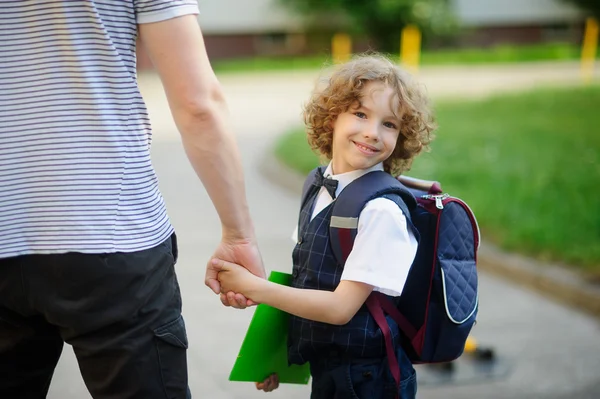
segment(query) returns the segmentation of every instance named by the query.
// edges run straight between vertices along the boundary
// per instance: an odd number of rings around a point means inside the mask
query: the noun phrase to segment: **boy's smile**
[[[372,146],[362,143],[356,142],[352,141],[357,147],[359,151],[366,155],[372,155],[380,151],[376,148]]]
[[[387,159],[394,151],[399,134],[400,118],[395,111],[398,99],[393,89],[381,82],[374,81],[366,84],[362,92],[362,99],[345,112],[339,114],[333,124],[332,167],[334,174],[339,174],[359,169],[367,169]]]

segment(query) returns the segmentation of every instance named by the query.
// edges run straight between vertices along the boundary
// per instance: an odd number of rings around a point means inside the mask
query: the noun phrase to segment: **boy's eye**
[[[394,123],[390,122],[386,122],[385,121],[384,126],[391,129],[397,129],[397,127]]]
[[[362,112],[355,112],[354,115],[360,118],[366,118],[366,115]]]

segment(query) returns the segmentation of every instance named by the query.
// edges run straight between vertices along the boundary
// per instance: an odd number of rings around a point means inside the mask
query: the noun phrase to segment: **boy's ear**
[[[337,118],[337,115],[327,122],[327,126],[333,133],[334,127],[334,125]]]

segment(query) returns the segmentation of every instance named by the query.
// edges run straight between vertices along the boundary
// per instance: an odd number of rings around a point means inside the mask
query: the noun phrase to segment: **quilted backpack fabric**
[[[419,247],[403,292],[396,305],[398,309],[409,321],[416,331],[407,352],[415,363],[447,362],[458,358],[463,352],[465,342],[476,319],[478,308],[478,283],[476,263],[476,255],[479,242],[479,233],[475,219],[471,211],[463,201],[446,195],[414,192],[418,205],[411,213],[411,219],[420,234]]]

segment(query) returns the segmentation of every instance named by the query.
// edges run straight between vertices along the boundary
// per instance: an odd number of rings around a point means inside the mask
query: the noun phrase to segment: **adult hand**
[[[205,283],[213,292],[220,295],[221,302],[226,306],[231,306],[242,310],[248,306],[256,305],[253,301],[249,300],[241,294],[230,292],[225,293],[221,291],[221,287],[218,278],[219,269],[210,261],[214,258],[220,259],[241,265],[257,276],[266,279],[266,275],[258,246],[255,240],[251,239],[231,239],[224,237],[211,258],[207,264]]]

